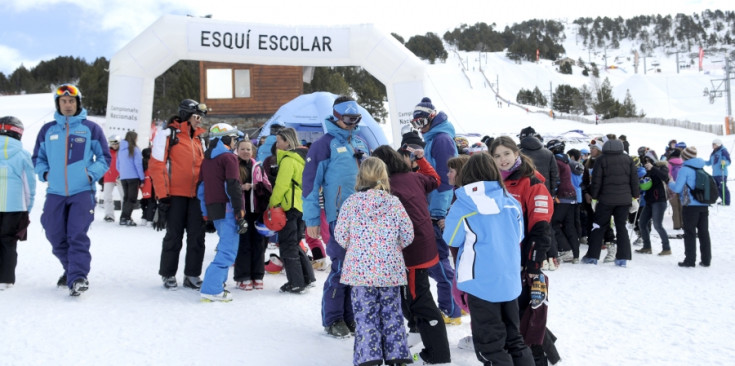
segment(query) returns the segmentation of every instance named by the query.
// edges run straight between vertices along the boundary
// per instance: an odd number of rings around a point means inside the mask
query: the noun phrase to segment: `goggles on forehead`
[[[196,110],[194,114],[201,116],[205,116],[207,113],[208,109],[206,105],[207,104],[201,103],[199,104],[197,104],[195,108]]]
[[[63,96],[65,95],[75,97],[79,96],[79,92],[78,88],[72,85],[67,84],[59,86],[56,90],[56,95],[59,96]]]
[[[342,120],[345,124],[350,125],[355,125],[360,122],[362,117],[357,104],[355,101],[348,101],[337,104],[333,108],[333,114],[337,119]]]

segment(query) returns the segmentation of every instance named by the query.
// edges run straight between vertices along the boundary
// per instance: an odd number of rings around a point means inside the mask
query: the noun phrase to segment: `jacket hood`
[[[537,138],[533,136],[529,136],[522,139],[520,145],[521,149],[534,150],[538,150],[542,148],[543,147],[543,143]]]
[[[611,139],[604,143],[602,150],[603,154],[622,154],[624,151],[624,146],[622,142],[622,141],[615,139]]]
[[[423,134],[425,140],[429,140],[435,135],[442,133],[448,133],[453,140],[456,135],[453,125],[449,123],[447,115],[443,112],[440,111],[434,118],[431,125],[431,129]]]
[[[388,192],[382,190],[372,189],[371,189],[357,193],[360,195],[360,201],[364,203],[364,214],[371,218],[371,221],[376,221],[382,218],[387,217],[391,208],[391,200],[393,196]]]
[[[212,148],[208,149],[205,153],[205,158],[208,159],[213,159],[222,154],[227,153],[232,153],[232,152],[228,147],[224,145],[221,140],[218,139],[216,145]]]
[[[4,158],[7,158],[16,154],[23,149],[22,142],[14,138],[7,136],[0,136],[0,149],[2,149]]]
[[[683,164],[683,160],[679,157],[675,157],[667,160],[667,162],[671,165],[681,165]]]
[[[87,110],[83,107],[78,115],[68,117],[68,121],[70,125],[72,125],[80,123],[87,118]],[[63,115],[57,111],[53,114],[55,119],[58,124],[63,126],[66,125],[67,117]]]
[[[466,185],[459,188],[455,191],[457,199],[455,203],[463,206],[470,211],[475,211],[481,215],[489,215],[498,214],[504,206],[508,204],[510,200],[515,200],[511,195],[507,194],[497,181],[482,181]]]
[[[654,151],[649,150],[644,156],[650,159],[655,163],[658,163],[659,161]]]
[[[287,156],[292,157],[299,161],[303,164],[305,164],[305,152],[301,149],[297,148],[297,149],[285,151],[286,150],[280,150],[280,149],[276,151],[277,161],[278,164],[280,165],[282,159]]]
[[[687,160],[683,162],[683,166],[686,166],[697,169],[703,168],[705,165],[705,161],[700,158],[696,157]]]

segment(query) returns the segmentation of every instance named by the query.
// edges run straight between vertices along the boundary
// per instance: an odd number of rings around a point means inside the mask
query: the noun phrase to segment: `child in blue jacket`
[[[456,279],[458,289],[468,294],[467,302],[471,316],[471,327],[475,352],[478,359],[485,365],[533,365],[534,361],[530,349],[525,345],[520,332],[519,309],[517,299],[521,292],[520,263],[520,243],[523,238],[524,227],[522,206],[505,189],[500,172],[490,154],[473,154],[462,170],[460,186],[455,192],[456,199],[446,218],[443,237],[449,246],[458,249],[456,264]]]
[[[15,282],[15,270],[17,262],[17,240],[26,240],[27,229],[29,222],[28,216],[34,202],[36,179],[30,153],[24,150],[20,141],[24,128],[22,122],[14,116],[0,117],[0,148],[5,153],[0,155],[0,292],[13,286]]]

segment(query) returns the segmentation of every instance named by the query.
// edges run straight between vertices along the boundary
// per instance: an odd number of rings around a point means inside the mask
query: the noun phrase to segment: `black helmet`
[[[6,135],[19,140],[21,139],[24,129],[23,123],[17,118],[12,116],[8,116],[0,118],[0,135]]]
[[[565,145],[564,141],[557,139],[553,139],[549,141],[548,141],[546,145],[546,148],[550,150],[552,153],[557,154],[563,154],[565,149]]]
[[[196,101],[192,99],[185,99],[181,101],[178,110],[178,115],[181,121],[185,121],[189,119],[193,114],[197,114],[203,116],[207,114],[207,106]]]

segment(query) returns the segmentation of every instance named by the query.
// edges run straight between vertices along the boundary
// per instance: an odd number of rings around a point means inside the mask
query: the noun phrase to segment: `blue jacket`
[[[455,133],[454,127],[448,120],[445,112],[439,112],[432,122],[431,129],[423,135],[425,142],[425,157],[436,171],[441,180],[439,187],[429,194],[429,210],[432,218],[444,218],[451,203],[453,188],[448,181],[448,168],[447,163],[450,158],[457,156],[457,149],[454,141]]]
[[[129,143],[123,139],[120,143],[120,147],[118,151],[116,162],[116,169],[118,170],[120,179],[140,179],[142,182],[145,178],[142,165],[142,155],[141,150],[137,147],[134,148],[134,154],[131,158],[129,154]]]
[[[443,238],[449,246],[459,247],[459,252],[456,264],[456,277],[458,289],[490,302],[504,302],[516,299],[521,294],[521,278],[519,274],[521,270],[520,245],[524,235],[523,211],[520,204],[496,182],[476,182],[459,188],[455,192],[457,198],[446,217]]]
[[[336,221],[342,204],[355,190],[355,185],[360,161],[368,155],[369,151],[365,142],[357,136],[359,127],[351,131],[342,129],[329,119],[326,123],[327,133],[312,144],[308,152],[302,177],[303,217],[307,227],[320,225],[320,217],[319,194],[322,188],[324,199],[324,207],[326,214],[327,222]],[[356,152],[362,152],[361,157],[356,157]]]
[[[711,153],[709,160],[705,162],[705,165],[712,166],[712,176],[723,176],[727,177],[728,175],[727,167],[731,164],[731,159],[728,151],[724,146],[720,146]],[[724,168],[722,165],[723,160],[725,163]]]
[[[107,141],[101,127],[95,123],[86,119],[87,115],[85,108],[77,116],[65,117],[57,111],[54,116],[56,121],[46,123],[40,130],[37,137],[32,158],[38,179],[43,182],[48,182],[47,193],[65,196],[71,196],[84,191],[96,191],[95,183],[108,171],[111,158]]]
[[[256,161],[261,163],[268,157],[272,155],[271,152],[272,147],[277,141],[276,135],[268,135],[261,146],[258,146],[256,158]]]
[[[24,150],[21,141],[7,136],[0,136],[0,212],[30,212],[34,202],[36,183],[35,175],[30,153]]]
[[[688,191],[695,186],[696,174],[695,169],[703,168],[705,164],[704,160],[700,158],[693,158],[684,161],[682,166],[678,173],[676,180],[668,183],[669,188],[675,193],[679,193],[682,204],[685,202],[685,196],[683,193],[685,189]],[[687,206],[708,206],[708,204],[697,201],[692,195],[687,193],[690,202]]]

